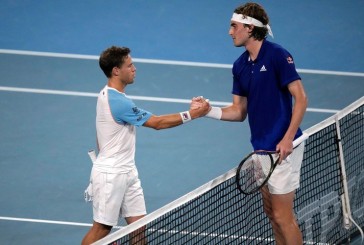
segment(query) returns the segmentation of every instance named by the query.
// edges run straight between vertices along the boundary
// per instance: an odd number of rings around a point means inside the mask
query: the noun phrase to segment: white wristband
[[[219,107],[212,107],[210,111],[206,114],[206,117],[212,118],[214,119],[221,120],[222,114],[222,109]]]
[[[190,115],[189,111],[183,111],[185,112],[180,112],[180,115],[182,119],[183,124],[184,123],[186,123],[192,120]]]

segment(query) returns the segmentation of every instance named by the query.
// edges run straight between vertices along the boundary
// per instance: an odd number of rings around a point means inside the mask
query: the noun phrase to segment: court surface
[[[0,109],[2,113],[0,124],[0,244],[18,244],[23,241],[29,244],[79,244],[92,221],[91,205],[84,202],[83,192],[88,182],[91,166],[87,151],[95,146],[95,110],[97,93],[104,85],[106,80],[98,66],[97,58],[100,52],[110,45],[130,46],[137,70],[137,77],[135,83],[127,87],[126,93],[133,97],[137,106],[157,114],[173,113],[188,109],[188,102],[193,96],[202,95],[210,99],[213,105],[222,106],[231,102],[231,65],[244,49],[234,48],[228,35],[229,19],[233,10],[241,2],[231,1],[224,3],[217,1],[175,1],[166,3],[161,1],[146,2],[142,1],[124,2],[112,1],[107,5],[100,1],[61,2],[43,1],[2,1],[0,29]],[[287,48],[293,55],[309,98],[309,109],[301,126],[303,130],[321,121],[364,95],[363,28],[364,18],[359,14],[364,8],[363,1],[342,2],[338,1],[282,1],[274,3],[261,0],[271,18],[274,40]],[[159,208],[236,166],[242,157],[250,150],[248,122],[238,123],[223,122],[202,118],[177,128],[158,131],[141,127],[137,129],[137,144],[136,161],[145,194],[148,213]]]

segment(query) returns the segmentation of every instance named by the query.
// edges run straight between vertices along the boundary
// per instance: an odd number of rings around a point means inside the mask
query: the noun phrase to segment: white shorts
[[[114,174],[98,172],[97,170],[93,169],[91,179],[92,183],[93,203],[93,218],[96,222],[110,226],[114,226],[118,224],[119,217],[132,217],[144,215],[146,214],[146,208],[144,198],[143,190],[141,186],[141,183],[138,177],[138,173],[136,169],[124,174]]]
[[[268,186],[270,194],[286,194],[291,192],[299,188],[300,178],[300,171],[303,158],[304,148],[304,141],[298,146],[297,146],[289,156],[279,164],[276,167],[268,181]]]

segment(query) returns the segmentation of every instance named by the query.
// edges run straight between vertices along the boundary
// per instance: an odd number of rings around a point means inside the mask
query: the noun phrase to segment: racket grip
[[[89,156],[93,164],[94,164],[97,158],[95,151],[96,150],[89,150],[88,153]]]

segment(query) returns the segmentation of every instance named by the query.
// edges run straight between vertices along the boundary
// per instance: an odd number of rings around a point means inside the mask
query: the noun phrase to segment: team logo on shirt
[[[288,58],[287,56],[287,61],[289,64],[293,64],[294,63],[293,58],[289,56]]]
[[[144,112],[141,114],[139,113],[141,113],[140,109],[137,107],[133,107],[132,109],[135,115],[136,113],[136,115],[140,114],[138,117],[137,116],[137,121],[141,121],[147,114],[148,113]]]
[[[141,114],[137,119],[137,121],[140,121],[148,114],[145,112]]]
[[[140,112],[140,111],[137,107],[133,107],[132,109],[134,113],[135,114],[141,113]]]

